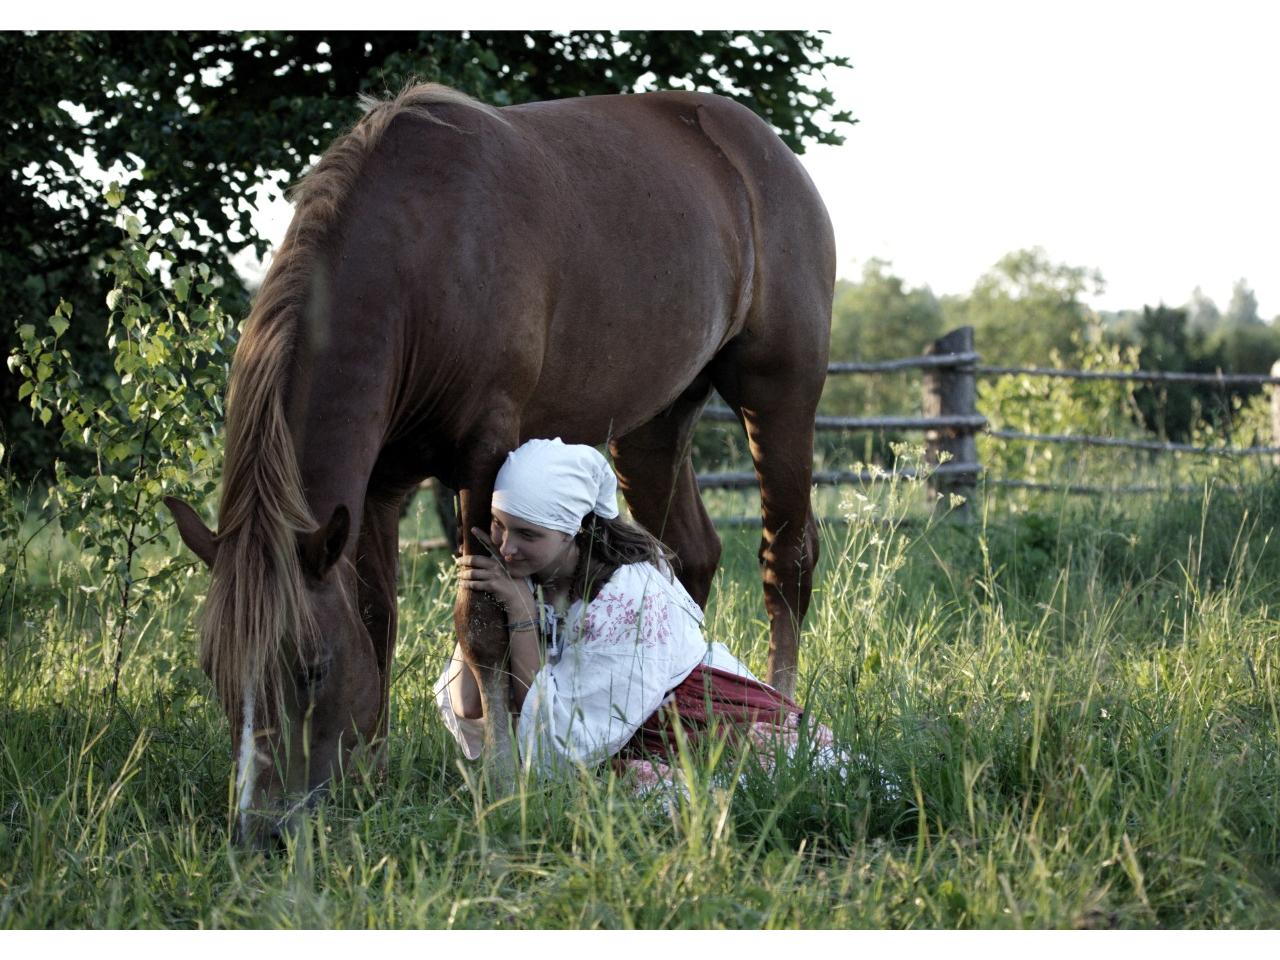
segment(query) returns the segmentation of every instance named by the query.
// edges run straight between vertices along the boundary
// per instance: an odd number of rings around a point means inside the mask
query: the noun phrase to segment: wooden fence
[[[982,366],[971,326],[949,332],[928,346],[923,356],[873,363],[836,362],[829,365],[829,375],[874,375],[916,369],[923,371],[921,417],[816,417],[816,430],[862,431],[873,430],[920,431],[924,434],[926,462],[930,467],[927,489],[930,499],[936,501],[939,494],[957,493],[969,501],[984,470],[978,459],[976,437],[980,432],[1001,441],[1027,441],[1129,449],[1158,453],[1195,453],[1213,456],[1270,456],[1280,464],[1280,389],[1272,393],[1272,446],[1211,447],[1154,440],[1127,439],[1089,435],[1033,433],[990,429],[987,419],[977,408],[977,378],[1014,375],[1152,383],[1207,384],[1222,386],[1280,385],[1280,361],[1269,375],[1143,371],[1087,371],[1055,368]],[[1167,492],[1169,486],[1104,486],[1040,483],[1003,477],[985,477],[987,484],[1013,488],[1061,491],[1076,494]],[[699,474],[699,488],[754,488],[754,473]],[[874,478],[867,474],[844,471],[819,471],[814,474],[815,485],[866,482]],[[702,419],[737,422],[735,414],[723,406],[710,406]],[[914,477],[914,471],[903,471],[889,476]]]

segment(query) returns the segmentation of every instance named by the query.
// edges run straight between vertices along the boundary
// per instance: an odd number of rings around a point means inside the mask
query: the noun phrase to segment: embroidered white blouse
[[[523,764],[549,774],[565,764],[594,764],[617,752],[699,663],[756,679],[722,643],[709,643],[702,634],[703,613],[679,582],[645,561],[620,567],[591,603],[575,602],[566,613],[563,628],[548,630],[546,662],[533,679],[517,722],[517,743]],[[442,719],[468,759],[476,759],[482,752],[484,721],[457,717],[449,693],[450,662],[433,688]],[[546,606],[544,613],[554,623],[552,611]]]

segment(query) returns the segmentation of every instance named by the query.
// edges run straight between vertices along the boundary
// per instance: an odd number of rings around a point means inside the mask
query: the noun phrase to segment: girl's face
[[[530,577],[541,582],[571,572],[573,536],[543,527],[493,508],[490,536],[512,577]]]

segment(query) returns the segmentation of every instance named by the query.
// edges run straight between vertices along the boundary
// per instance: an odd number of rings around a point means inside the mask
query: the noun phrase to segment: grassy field
[[[684,796],[635,799],[607,771],[556,784],[526,783],[514,798],[496,801],[479,788],[436,718],[429,688],[450,645],[452,584],[439,555],[405,555],[390,764],[385,783],[348,779],[283,855],[267,859],[228,846],[233,785],[228,729],[195,662],[192,617],[205,574],[193,571],[183,594],[129,632],[119,710],[109,709],[113,626],[90,576],[69,544],[47,535],[33,545],[26,582],[9,582],[0,670],[0,927],[679,928],[1251,928],[1280,926],[1280,544],[1280,489],[1270,481],[1232,492],[1100,505],[1043,499],[1013,510],[1005,500],[975,501],[969,526],[882,522],[907,511],[899,500],[826,502],[819,513],[853,518],[824,528],[822,562],[802,649],[801,701],[866,762],[846,776],[812,768],[802,753],[768,778],[716,748],[686,759]],[[761,670],[768,646],[751,530],[726,530],[724,562],[709,610],[709,632]],[[711,497],[716,513],[741,514],[740,506]]]

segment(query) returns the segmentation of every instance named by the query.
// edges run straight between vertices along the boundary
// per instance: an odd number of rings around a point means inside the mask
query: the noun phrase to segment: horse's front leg
[[[401,495],[366,498],[363,523],[356,553],[356,565],[359,613],[370,635],[380,675],[380,697],[377,729],[378,747],[376,755],[379,772],[384,772],[389,729],[389,692],[396,637],[397,617],[398,534]]]
[[[511,726],[509,671],[508,667],[509,647],[505,612],[492,596],[479,591],[459,590],[454,612],[456,633],[465,658],[474,670],[477,679],[485,723],[485,762],[489,766],[495,787],[502,793],[509,793],[514,787],[516,756]],[[485,554],[486,550],[472,532],[472,528],[488,530],[490,523],[490,503],[495,466],[487,482],[481,482],[460,491],[462,546],[464,555]]]

